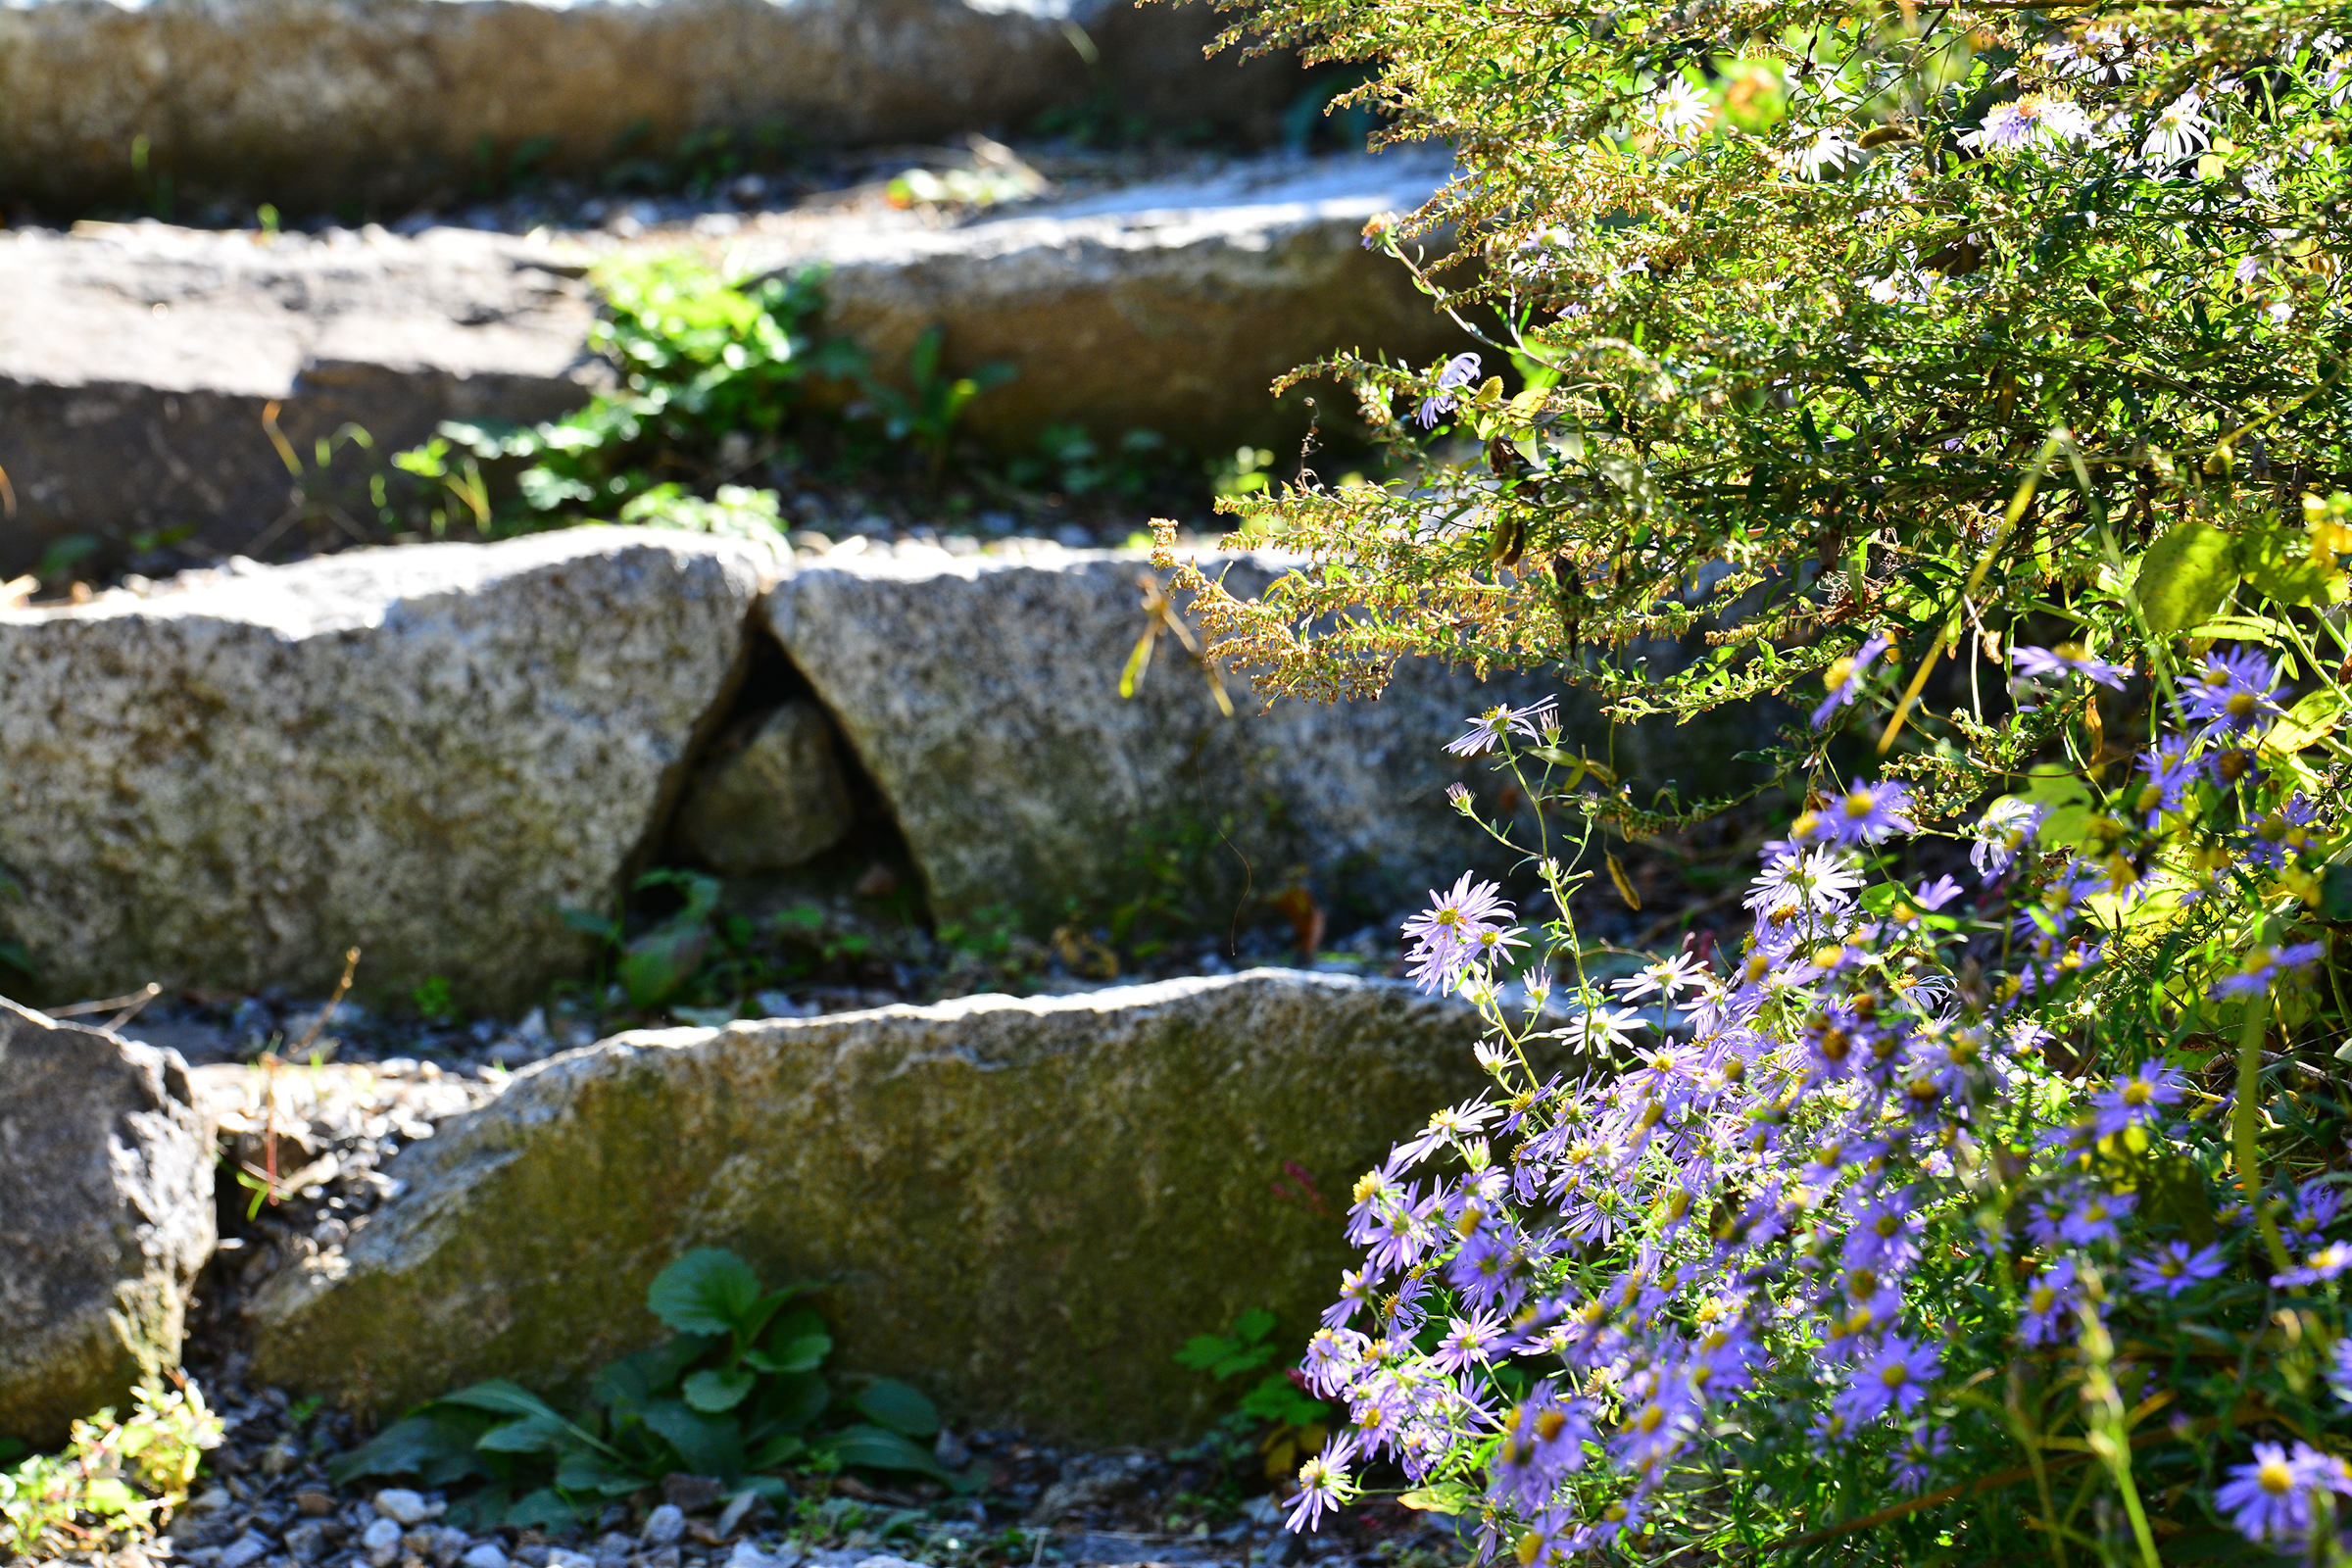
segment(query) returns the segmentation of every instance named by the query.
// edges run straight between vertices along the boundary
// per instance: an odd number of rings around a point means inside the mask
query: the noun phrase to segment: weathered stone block
[[[722,707],[772,556],[761,546],[657,531],[585,528],[485,546],[423,546],[356,552],[160,595],[56,610],[0,612],[0,871],[17,889],[0,906],[0,931],[24,945],[44,993],[102,996],[150,982],[326,990],[349,945],[362,948],[361,991],[396,995],[437,974],[471,1007],[518,1006],[587,958],[590,939],[564,926],[563,907],[605,908],[630,859],[674,800],[699,730]]]
[[[0,998],[0,1434],[36,1446],[62,1443],[73,1420],[109,1405],[126,1413],[133,1385],[178,1363],[187,1294],[216,1241],[211,1125],[198,1109],[185,1067],[176,1054],[53,1020]]]
[[[575,1387],[604,1360],[659,1337],[641,1302],[652,1276],[693,1246],[731,1247],[775,1281],[824,1278],[840,1365],[912,1379],[963,1419],[1097,1439],[1168,1439],[1199,1423],[1211,1391],[1171,1357],[1185,1339],[1264,1305],[1301,1334],[1327,1300],[1349,1254],[1342,1233],[1349,1184],[1438,1107],[1477,1086],[1474,1014],[1384,982],[1260,970],[1234,978],[1179,980],[1054,1000],[994,997],[820,1018],[628,1034],[519,1072],[503,1098],[407,1150],[388,1169],[409,1187],[339,1253],[277,1276],[253,1304],[258,1379],[388,1411],[479,1378],[510,1375],[548,1390]]]

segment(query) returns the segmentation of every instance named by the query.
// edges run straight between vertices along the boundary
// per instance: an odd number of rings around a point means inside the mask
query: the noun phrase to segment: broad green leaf
[[[774,1437],[756,1446],[747,1458],[747,1467],[754,1470],[768,1469],[787,1462],[805,1452],[808,1445],[798,1434],[786,1433]]]
[[[1200,1335],[1189,1340],[1176,1353],[1175,1358],[1179,1364],[1199,1370],[1208,1370],[1240,1348],[1235,1342],[1216,1335]]]
[[[500,1379],[477,1384],[442,1396],[436,1403],[457,1405],[522,1417],[547,1417],[561,1422],[564,1417],[543,1399],[511,1381]]]
[[[1455,1515],[1468,1511],[1476,1505],[1477,1498],[1469,1489],[1459,1482],[1448,1481],[1404,1493],[1396,1499],[1401,1505],[1419,1511]]]
[[[782,1375],[771,1380],[759,1401],[759,1414],[762,1425],[789,1430],[802,1430],[822,1415],[831,1401],[831,1390],[822,1376],[812,1371]]]
[[[569,1493],[593,1493],[608,1496],[624,1495],[659,1480],[615,1465],[599,1455],[583,1450],[574,1450],[564,1455],[556,1471],[555,1484],[559,1490]]]
[[[615,975],[634,1006],[653,1007],[669,998],[691,977],[710,949],[711,935],[707,923],[674,921],[633,939],[615,969]]]
[[[686,1402],[697,1410],[709,1413],[719,1413],[732,1409],[752,1393],[756,1380],[753,1372],[740,1370],[723,1371],[707,1369],[694,1374],[685,1381],[682,1391]]]
[[[821,1364],[832,1348],[830,1335],[819,1333],[801,1336],[786,1343],[773,1353],[758,1350],[747,1352],[744,1361],[761,1371],[780,1374],[798,1373],[812,1370]]]
[[[2346,700],[2334,690],[2321,688],[2306,695],[2264,735],[2259,748],[2266,758],[2273,760],[2306,750],[2336,730],[2346,718]]]
[[[471,1476],[490,1475],[473,1447],[479,1422],[429,1414],[411,1416],[386,1428],[369,1442],[328,1462],[329,1477],[339,1487],[363,1476],[417,1476],[431,1486],[441,1486]]]
[[[661,1345],[607,1364],[596,1376],[591,1385],[591,1398],[608,1407],[622,1405],[639,1406],[651,1399],[672,1394],[682,1372],[722,1337],[681,1334]]]
[[[530,1453],[552,1451],[563,1447],[572,1433],[571,1424],[551,1413],[536,1414],[493,1428],[476,1441],[476,1447],[489,1452]]]
[[[2025,790],[2018,792],[2019,798],[2045,810],[2037,837],[2046,846],[2082,844],[2092,813],[2092,798],[2086,782],[2077,774],[2054,764],[2034,769]]]
[[[2162,639],[2192,626],[2218,612],[2237,580],[2230,535],[2206,523],[2192,519],[2180,523],[2156,541],[2143,557],[2132,588],[2153,634]]]
[[[1235,1321],[1235,1333],[1246,1343],[1254,1345],[1266,1339],[1276,1326],[1278,1321],[1276,1314],[1262,1307],[1243,1312]]]
[[[698,1413],[679,1400],[661,1399],[647,1404],[639,1414],[648,1428],[669,1445],[677,1453],[685,1471],[729,1481],[743,1474],[744,1465],[740,1427],[733,1420],[720,1420]]]
[[[2236,542],[2234,564],[2246,581],[2276,603],[2286,606],[2325,606],[2342,600],[2344,573],[2326,570],[2311,562],[2310,535],[2299,525],[2290,529],[2273,525],[2240,536]]]
[[[542,1488],[519,1498],[507,1509],[504,1522],[511,1527],[536,1529],[552,1534],[569,1529],[581,1523],[579,1514],[559,1493],[550,1488]]]
[[[842,1464],[883,1470],[924,1474],[942,1479],[951,1479],[928,1449],[899,1433],[874,1426],[858,1425],[826,1438],[821,1446],[835,1455]]]
[[[914,1438],[929,1438],[939,1430],[940,1418],[932,1401],[917,1390],[903,1382],[879,1377],[858,1394],[854,1401],[858,1410],[879,1425]]]
[[[686,1253],[662,1271],[648,1290],[647,1303],[652,1314],[670,1328],[686,1334],[732,1335],[762,1298],[757,1275],[741,1257],[721,1249],[699,1249]]]

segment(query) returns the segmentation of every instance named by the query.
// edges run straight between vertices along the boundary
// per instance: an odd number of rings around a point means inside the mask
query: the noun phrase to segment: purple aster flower
[[[2243,734],[2266,714],[2276,715],[2281,710],[2274,698],[2279,669],[2256,649],[2216,650],[2207,655],[2200,675],[2180,692],[2180,705],[2187,719],[2207,725],[2207,733]]]
[[[2191,743],[2184,738],[2171,735],[2140,756],[2141,768],[2146,780],[2132,800],[2132,808],[2142,814],[2146,827],[2155,829],[2163,812],[2180,809],[2200,775],[2200,765],[2191,758]]]
[[[2129,668],[2093,658],[2081,645],[2069,642],[2050,648],[2019,646],[2011,650],[2014,666],[2027,676],[2051,676],[2063,678],[2067,673],[2079,673],[2088,679],[2118,690],[2122,690],[2130,673]]]
[[[2330,1243],[2308,1255],[2302,1265],[2288,1269],[2273,1276],[2272,1283],[2279,1287],[2305,1286],[2332,1281],[2352,1267],[2352,1246],[2340,1241]]]
[[[2310,827],[2318,818],[2317,808],[2298,791],[2279,808],[2251,823],[2245,846],[2249,859],[2269,869],[2278,870],[2284,866],[2290,853],[2308,848],[2311,840]]]
[[[2116,1080],[2112,1088],[2093,1096],[2095,1135],[2100,1138],[2115,1136],[2133,1126],[2153,1126],[2163,1118],[2162,1106],[2178,1103],[2183,1097],[2182,1079],[2178,1071],[2158,1061],[2143,1062],[2134,1074]]]
[[[1544,730],[1558,728],[1557,697],[1548,697],[1520,709],[1502,704],[1465,720],[1465,733],[1443,748],[1448,754],[1465,758],[1483,755],[1493,750],[1508,733],[1516,733],[1530,740],[1542,742]]]
[[[1477,377],[1482,368],[1481,356],[1474,352],[1466,352],[1453,357],[1441,371],[1437,384],[1438,392],[1422,402],[1417,410],[1416,418],[1424,429],[1433,428],[1442,413],[1451,413],[1456,407],[1456,400],[1450,394]]]
[[[2329,1385],[2341,1402],[2352,1406],[2352,1335],[2337,1340],[2328,1377]]]
[[[1291,1533],[1317,1529],[1322,1513],[1342,1507],[1355,1495],[1355,1489],[1348,1470],[1355,1455],[1355,1438],[1345,1433],[1329,1442],[1321,1453],[1302,1464],[1298,1473],[1299,1489],[1285,1523]]]
[[[2275,1544],[2296,1544],[2311,1534],[2314,1496],[2320,1489],[2342,1490],[2342,1463],[2298,1441],[2291,1456],[2280,1444],[2256,1443],[2252,1462],[2232,1467],[2230,1480],[2216,1490],[2216,1505],[2231,1515],[2231,1524],[2250,1541]]]
[[[1838,1396],[1836,1407],[1851,1428],[1859,1426],[1890,1410],[1908,1417],[1925,1399],[1928,1390],[1938,1374],[1940,1365],[1937,1350],[1902,1336],[1889,1336],[1873,1357],[1858,1367],[1849,1386]]]
[[[1339,1326],[1327,1326],[1319,1329],[1310,1339],[1300,1372],[1310,1389],[1327,1397],[1336,1396],[1360,1368],[1371,1342],[1361,1333]]]
[[[2135,1207],[2136,1197],[2130,1194],[2115,1194],[2093,1191],[2082,1198],[2060,1222],[2059,1233],[2064,1240],[2079,1245],[2086,1246],[2098,1241],[2115,1238],[2118,1233],[2118,1223]]]
[[[1446,895],[1431,891],[1431,907],[1403,922],[1400,933],[1414,944],[1406,956],[1411,966],[1408,972],[1419,989],[1434,992],[1449,991],[1481,950],[1483,938],[1508,925],[1514,910],[1501,897],[1498,882],[1477,881],[1466,871]]]
[[[1321,1320],[1326,1329],[1340,1329],[1352,1320],[1358,1310],[1372,1301],[1377,1294],[1372,1280],[1367,1278],[1368,1270],[1346,1270],[1344,1274],[1338,1298],[1324,1310]]]
[[[2151,1256],[2132,1259],[2130,1265],[2130,1281],[2135,1290],[2153,1294],[2160,1291],[2169,1298],[2177,1297],[2191,1286],[2219,1275],[2226,1267],[2220,1249],[2212,1246],[2193,1252],[2187,1243],[2175,1241]]]
[[[1448,1373],[1458,1373],[1475,1364],[1483,1365],[1492,1359],[1504,1335],[1501,1319],[1490,1313],[1479,1313],[1468,1319],[1450,1318],[1448,1332],[1432,1358],[1432,1364]]]
[[[1897,833],[1906,834],[1917,832],[1916,824],[1905,815],[1909,803],[1909,791],[1902,785],[1891,781],[1859,785],[1820,813],[1828,837],[1840,844],[1878,843]]]
[[[1892,646],[1890,638],[1882,632],[1875,633],[1851,655],[1833,662],[1824,672],[1828,695],[1811,715],[1811,726],[1817,730],[1823,728],[1831,716],[1858,694],[1870,666]]]
[[[2028,1347],[2061,1343],[2075,1321],[2075,1310],[2082,1296],[2082,1285],[2073,1259],[2062,1259],[2041,1269],[2024,1295],[2019,1327],[2020,1337]]]
[[[1950,1445],[1949,1427],[1936,1428],[1932,1431],[1923,1425],[1913,1430],[1899,1451],[1890,1479],[1897,1490],[1914,1495],[1924,1490],[1932,1477],[1934,1460],[1948,1451]]]
[[[2307,967],[2317,961],[2324,950],[2324,945],[2317,941],[2280,947],[2258,947],[2244,956],[2238,972],[2224,978],[2213,987],[2214,996],[2266,995],[2277,976]]]
[[[2333,1221],[2341,1202],[2340,1189],[2316,1183],[2299,1190],[2294,1200],[2289,1225],[2299,1234],[2306,1237],[2316,1237],[2327,1229]]]
[[[2013,797],[2003,797],[1988,807],[1972,831],[1971,862],[1981,877],[1988,881],[2004,872],[2034,835],[2045,814],[2044,809]]]
[[[1512,1411],[1493,1462],[1496,1489],[1531,1509],[1544,1506],[1562,1477],[1582,1467],[1586,1460],[1584,1446],[1594,1431],[1584,1400],[1561,1400],[1549,1384],[1544,1384]]]

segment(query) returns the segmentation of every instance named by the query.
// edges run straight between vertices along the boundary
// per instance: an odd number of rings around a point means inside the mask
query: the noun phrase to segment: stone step
[[[1392,916],[1468,866],[1501,875],[1511,863],[1451,808],[1447,788],[1463,783],[1495,814],[1516,808],[1492,772],[1441,751],[1466,714],[1558,691],[1541,675],[1478,682],[1468,671],[1407,661],[1380,701],[1272,704],[1228,676],[1228,711],[1168,632],[1131,699],[1118,686],[1160,577],[1138,552],[1022,551],[957,559],[939,549],[775,559],[763,546],[674,532],[583,527],[496,544],[394,547],[176,580],[145,598],[118,589],[83,607],[0,612],[0,930],[28,953],[43,1002],[126,994],[146,984],[324,995],[352,944],[365,950],[360,992],[372,1002],[441,976],[464,1007],[516,1017],[595,951],[562,911],[609,909],[634,868],[695,862],[695,815],[673,834],[677,809],[713,780],[773,795],[780,858],[815,853],[841,829],[808,821],[840,779],[789,777],[796,757],[832,766],[822,746],[732,750],[716,744],[777,705],[748,672],[785,661],[887,812],[939,920],[1096,927],[1154,888],[1195,905],[1169,917],[1222,930],[1301,880],[1345,930]],[[1652,722],[1614,734],[1579,696],[1562,705],[1567,746],[1612,760],[1640,788],[1722,789],[1787,711],[1771,704],[1735,708],[1676,729]],[[1206,564],[1238,587],[1260,588],[1287,563],[1244,555]],[[737,800],[729,834],[759,837]],[[1642,651],[1658,670],[1679,657],[1664,643]]]
[[[1475,1013],[1389,983],[1265,969],[1050,999],[991,996],[821,1018],[632,1033],[524,1068],[491,1104],[446,1121],[383,1167],[402,1189],[342,1244],[249,1287],[257,1381],[391,1416],[419,1400],[489,1376],[568,1393],[606,1360],[658,1337],[640,1303],[655,1273],[696,1246],[735,1249],[772,1285],[817,1280],[837,1348],[827,1370],[885,1372],[916,1383],[958,1423],[1011,1424],[1038,1435],[1134,1443],[1189,1436],[1213,1415],[1213,1386],[1173,1361],[1170,1348],[1248,1309],[1270,1308],[1294,1334],[1311,1325],[1349,1257],[1336,1217],[1352,1181],[1439,1107],[1480,1088]]]
[[[893,373],[925,327],[943,325],[951,370],[1000,360],[1021,374],[970,407],[967,428],[1004,447],[1024,446],[1048,421],[1077,419],[1107,438],[1143,426],[1200,452],[1304,427],[1298,398],[1278,410],[1265,395],[1274,375],[1342,346],[1427,360],[1460,347],[1460,334],[1414,292],[1401,269],[1360,248],[1358,230],[1373,213],[1413,208],[1450,172],[1444,155],[1412,150],[1374,157],[1265,160],[939,227],[918,214],[864,211],[761,214],[721,234],[500,234],[439,227],[406,239],[378,228],[309,235],[196,231],[150,223],[0,234],[0,464],[14,486],[15,518],[0,534],[0,574],[26,570],[60,537],[88,535],[127,558],[139,537],[193,525],[197,548],[256,555],[286,544],[293,478],[263,418],[271,404],[288,450],[309,467],[318,441],[353,423],[374,439],[371,454],[344,447],[329,476],[344,482],[451,418],[538,420],[583,402],[605,367],[584,349],[596,303],[580,272],[594,259],[700,245],[749,268],[830,265],[833,320]],[[375,536],[376,520],[358,503],[327,522],[356,541]]]
[[[769,132],[806,146],[919,142],[966,129],[1019,129],[1044,111],[1100,101],[1162,126],[1270,141],[1303,78],[1289,60],[1201,57],[1222,21],[1206,5],[1139,7],[1110,0],[660,0],[644,4],[512,0],[167,0],[126,8],[91,0],[35,0],[0,10],[0,204],[29,200],[72,211],[163,196],[275,203],[291,212],[391,211],[499,175],[524,151],[538,173],[596,174],[625,156],[667,153],[691,132]]]

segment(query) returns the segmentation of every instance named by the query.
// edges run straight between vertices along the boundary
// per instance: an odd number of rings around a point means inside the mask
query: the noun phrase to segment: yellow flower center
[[[2274,1494],[2284,1494],[2292,1490],[2294,1483],[2292,1471],[2286,1464],[2274,1461],[2262,1465],[2258,1473],[2258,1481],[2263,1490]]]
[[[1876,807],[1876,800],[1869,792],[1858,790],[1849,794],[1843,803],[1843,810],[1849,818],[1858,819],[1868,816]]]

